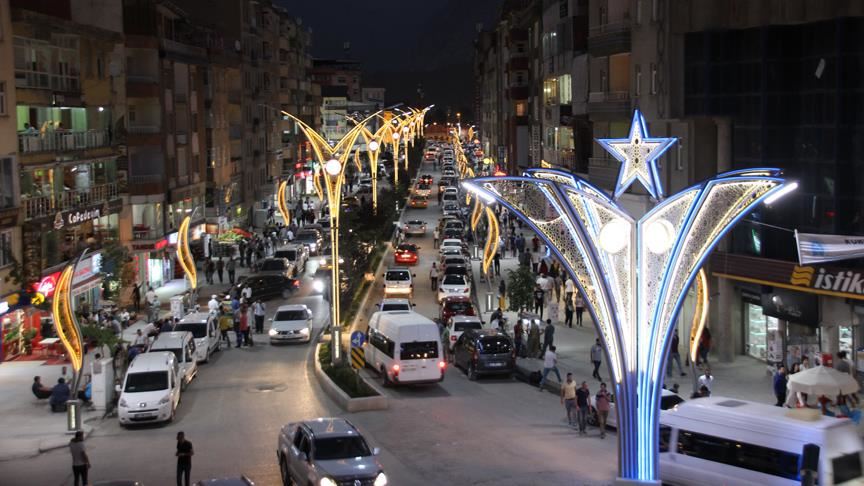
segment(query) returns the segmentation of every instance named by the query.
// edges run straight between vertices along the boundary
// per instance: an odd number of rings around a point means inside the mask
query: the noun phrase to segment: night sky
[[[304,26],[311,27],[313,34],[313,56],[320,58],[349,58],[361,61],[364,72],[363,85],[368,86],[382,86],[387,88],[387,102],[403,101],[414,104],[422,103],[417,94],[418,83],[422,83],[424,93],[423,104],[435,103],[437,107],[448,108],[453,112],[461,111],[466,118],[470,112],[473,96],[472,66],[473,42],[476,36],[476,24],[483,23],[488,29],[498,16],[501,0],[448,0],[418,1],[374,0],[363,2],[341,0],[317,1],[278,0],[291,14],[301,18]],[[350,42],[350,52],[342,49],[345,42]]]

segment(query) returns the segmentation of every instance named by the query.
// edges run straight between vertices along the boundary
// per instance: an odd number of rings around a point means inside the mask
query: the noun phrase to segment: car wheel
[[[208,351],[206,355],[204,361],[203,359],[202,363],[209,363],[210,359],[210,352]]]
[[[392,383],[387,372],[385,368],[381,367],[380,372],[383,376],[383,386],[386,387],[390,387]]]
[[[294,484],[287,466],[287,463],[284,457],[280,455],[280,459],[279,463],[280,467],[280,472],[283,486],[290,486]]]
[[[595,427],[599,424],[598,419],[596,414],[592,409],[591,413],[589,413],[586,421],[589,426]]]
[[[468,364],[467,372],[467,376],[470,381],[476,381],[477,379],[477,375],[475,366],[472,362]]]

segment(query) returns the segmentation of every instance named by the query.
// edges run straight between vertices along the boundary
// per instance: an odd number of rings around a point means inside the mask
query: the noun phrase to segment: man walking
[[[573,326],[573,320],[574,308],[573,303],[571,298],[565,298],[565,321],[564,325],[570,328],[574,327]]]
[[[90,462],[84,444],[84,435],[82,431],[77,431],[69,443],[69,447],[72,458],[72,467],[75,486],[88,486],[88,471],[90,467]]]
[[[216,271],[221,285],[222,284],[224,283],[223,275],[224,277],[225,264],[221,257],[217,260],[216,265]]]
[[[544,300],[545,292],[539,284],[535,284],[535,289],[533,294],[534,298],[534,313],[539,315],[542,320],[543,314]]]
[[[494,274],[496,277],[500,277],[500,251],[496,252],[493,258],[493,264]]]
[[[575,291],[575,285],[574,280],[570,278],[565,276],[564,278],[565,280],[564,284],[565,294],[565,299],[568,301],[572,301],[573,295]]]
[[[712,391],[712,387],[714,379],[710,369],[706,367],[703,375],[698,378],[698,385],[701,391],[702,387],[706,388],[709,393]]]
[[[776,399],[775,405],[779,407],[783,406],[786,400],[787,386],[786,367],[782,365],[775,374],[773,380],[773,389]]]
[[[438,285],[437,286],[438,280],[438,270],[435,262],[433,262],[429,274],[431,286],[431,291],[437,291]]]
[[[670,347],[670,353],[669,362],[667,365],[667,376],[671,376],[673,371],[672,363],[677,363],[678,369],[681,377],[686,375],[682,368],[679,350],[679,337],[677,329],[676,329],[671,342]]]
[[[555,346],[550,346],[544,355],[544,362],[542,376],[539,386],[539,390],[542,391],[548,374],[554,371],[555,374],[559,382],[561,382],[561,377],[557,365],[557,355]]]
[[[566,373],[566,380],[561,387],[561,402],[565,408],[568,425],[572,427],[574,424],[574,420],[573,413],[575,412],[576,402],[576,396],[577,386],[572,377],[572,373]]]
[[[177,465],[177,471],[176,475],[177,481],[177,486],[190,486],[190,480],[192,461],[192,457],[194,453],[193,445],[190,441],[186,440],[184,432],[181,431],[177,433],[177,445],[176,449]]]
[[[266,305],[259,299],[254,303],[253,308],[253,312],[255,320],[255,332],[258,334],[263,334],[264,321],[266,314]]]
[[[601,383],[600,389],[595,397],[595,408],[597,409],[598,421],[598,425],[600,429],[600,437],[605,439],[606,425],[610,409],[611,397],[608,391],[605,383]]]
[[[594,345],[590,348],[590,358],[592,362],[594,367],[592,376],[597,380],[602,382],[602,378],[599,374],[599,370],[601,363],[602,354],[603,350],[599,338],[597,338]]]
[[[544,331],[543,353],[545,356],[545,351],[553,345],[555,329],[551,319],[546,319],[546,325]]]
[[[226,264],[226,269],[228,273],[229,283],[233,286],[235,282],[236,270],[236,261],[233,257],[228,260],[227,266]]]
[[[590,407],[590,393],[587,384],[584,380],[580,387],[576,392],[576,401],[579,435],[586,435],[587,419]]]
[[[576,315],[576,320],[577,326],[582,327],[583,323],[582,317],[584,310],[584,305],[585,307],[584,301],[580,293],[577,292],[574,299],[574,304]]]
[[[436,227],[433,231],[433,248],[437,249],[438,247],[439,249],[439,243],[440,233],[438,228]]]

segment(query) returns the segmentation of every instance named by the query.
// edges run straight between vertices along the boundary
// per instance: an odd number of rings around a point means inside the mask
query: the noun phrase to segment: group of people
[[[251,300],[251,289],[247,284],[239,292],[233,291],[230,296],[230,305],[228,306],[218,300],[216,294],[212,295],[208,305],[208,311],[219,319],[219,326],[222,340],[230,346],[228,331],[233,328],[236,338],[236,349],[244,346],[251,347],[255,345],[251,335],[253,331],[252,327],[254,322],[254,334],[264,334],[264,322],[267,306],[261,299]]]
[[[818,408],[824,416],[847,416],[857,423],[861,420],[862,412],[858,409],[859,400],[856,394],[848,394],[840,393],[832,398],[825,395],[815,396],[798,391],[789,390],[788,383],[792,376],[813,367],[807,355],[801,357],[801,361],[793,362],[790,370],[785,365],[780,364],[773,376],[772,387],[776,400],[775,405],[779,407],[796,408]],[[836,360],[833,366],[835,370],[854,376],[854,369],[846,351],[838,351],[836,355]],[[815,403],[811,401],[815,398]]]
[[[612,395],[607,389],[606,382],[601,382],[599,390],[596,394],[593,407],[590,400],[591,394],[587,382],[583,381],[578,386],[573,378],[573,374],[568,372],[565,381],[561,384],[560,401],[565,409],[568,426],[577,427],[580,436],[587,435],[587,423],[590,414],[596,413],[597,425],[600,431],[600,438],[606,438],[606,426],[613,399]]]

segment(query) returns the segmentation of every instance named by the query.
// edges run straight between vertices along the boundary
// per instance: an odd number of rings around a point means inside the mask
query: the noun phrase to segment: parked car
[[[377,457],[380,451],[376,448],[371,449],[362,435],[351,423],[342,418],[319,418],[290,424],[283,426],[278,436],[276,452],[282,478],[282,484],[308,484],[318,486],[360,485],[384,486],[389,482]]]
[[[414,265],[418,263],[419,254],[418,252],[420,248],[414,244],[406,243],[401,243],[394,251],[394,262],[397,264],[410,265]]]
[[[137,423],[173,421],[179,403],[183,382],[175,354],[167,351],[150,352],[137,355],[127,369],[122,385],[116,389],[119,394],[118,407],[118,418],[121,425],[128,425]]]
[[[457,203],[452,201],[448,202],[442,203],[442,212],[444,215],[461,216],[461,212]]]
[[[310,342],[312,331],[311,325],[312,319],[312,312],[306,305],[301,304],[297,305],[284,305],[279,307],[271,320],[271,326],[268,333],[271,344],[289,342]]]
[[[412,195],[409,199],[409,207],[416,209],[423,209],[428,208],[428,196]]]
[[[286,259],[272,257],[274,258],[265,258],[256,262],[255,267],[258,274],[272,274],[283,275],[290,278],[294,277],[296,274],[296,270],[292,264]]]
[[[414,275],[406,267],[390,267],[384,274],[384,291],[385,297],[391,295],[396,295],[407,296],[409,299],[413,297],[413,279]]]
[[[495,329],[468,329],[457,339],[453,352],[453,365],[464,369],[469,380],[476,380],[480,375],[495,374],[504,374],[510,376],[515,370],[515,348],[510,337]]]
[[[406,235],[425,235],[427,229],[427,225],[424,221],[420,220],[409,220],[404,224],[403,229],[403,233]]]
[[[444,269],[442,276],[442,278],[449,275],[453,275],[464,276],[466,280],[470,282],[473,277],[470,266],[466,265],[451,264]]]
[[[287,298],[294,292],[300,288],[300,280],[293,278],[287,278],[282,275],[262,274],[248,275],[243,281],[237,283],[234,288],[236,295],[240,295],[240,293],[247,283],[250,287],[252,291],[252,300],[259,299],[268,300],[274,298]]]
[[[443,252],[446,249],[454,248],[462,251],[463,247],[463,243],[461,239],[442,239],[439,248],[439,254]]]
[[[429,185],[433,184],[434,180],[433,176],[430,174],[422,174],[422,175],[418,177],[418,182]]]
[[[448,253],[446,257],[442,254],[441,262],[441,266],[442,270],[446,269],[448,266],[452,266],[456,265],[461,266],[468,266],[469,262],[467,258],[460,253],[452,254]]]
[[[332,253],[331,248],[329,245],[321,249],[320,255],[322,256],[316,258],[318,265],[316,271],[316,275],[323,272],[329,272],[332,268]],[[339,260],[340,265],[344,264],[344,258],[340,257]]]
[[[171,327],[171,330],[175,332],[190,332],[195,342],[196,359],[199,363],[204,362],[209,362],[210,356],[214,353],[221,350],[221,341],[218,326],[217,318],[206,312],[195,312],[187,315]]]
[[[450,342],[447,344],[452,352],[458,338],[467,330],[471,329],[478,330],[483,328],[483,323],[479,316],[473,316],[453,315],[445,324],[448,329],[448,333],[450,337]]]
[[[451,274],[445,274],[440,281],[437,296],[438,302],[440,302],[447,297],[452,296],[466,296],[470,295],[470,284],[468,279],[465,275]]]
[[[449,239],[461,239],[464,234],[463,230],[457,228],[451,227],[449,228],[445,228],[441,234],[442,238]]]
[[[196,354],[196,347],[194,338],[191,332],[185,331],[171,331],[169,332],[161,332],[149,346],[148,352],[170,351],[175,355],[181,379],[181,384],[184,389],[188,386],[197,375],[199,369]]]
[[[284,247],[277,249],[274,253],[274,258],[283,258],[289,261],[295,268],[295,275],[300,274],[305,271],[309,253],[307,248],[301,244],[290,243]]]
[[[439,313],[439,318],[441,322],[445,322],[455,315],[462,315],[473,316],[478,315],[470,298],[466,296],[449,296],[442,300],[441,303]]]

